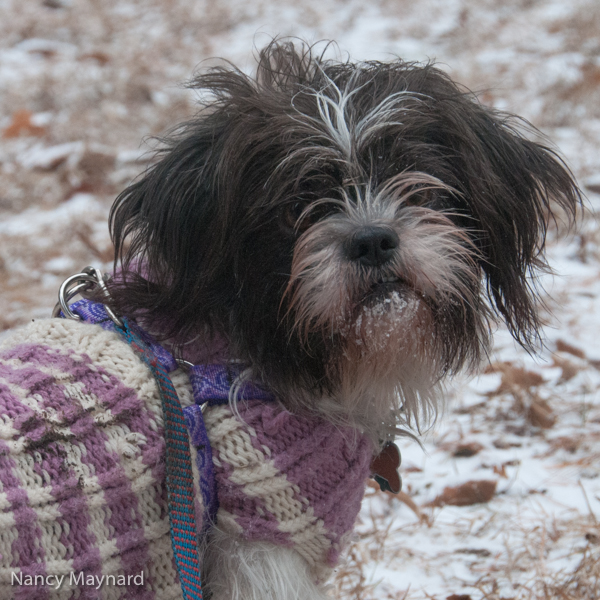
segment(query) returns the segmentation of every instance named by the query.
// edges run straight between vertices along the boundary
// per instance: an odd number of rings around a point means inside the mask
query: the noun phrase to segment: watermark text
[[[144,573],[143,571],[136,575],[98,575],[82,572],[72,572],[68,575],[27,575],[20,572],[12,572],[11,577],[11,585],[15,585],[27,587],[47,587],[59,590],[66,583],[71,587],[89,587],[97,590],[104,586],[124,587],[133,585],[138,586],[144,585]]]

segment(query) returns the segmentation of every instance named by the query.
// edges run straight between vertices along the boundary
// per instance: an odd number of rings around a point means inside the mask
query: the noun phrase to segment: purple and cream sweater
[[[89,599],[178,600],[182,597],[171,548],[165,484],[165,448],[161,402],[153,374],[118,334],[95,325],[59,319],[36,321],[0,343],[0,598],[20,600]],[[368,439],[322,420],[292,415],[277,402],[239,401],[235,411],[227,404],[210,406],[202,413],[212,452],[211,465],[206,465],[206,453],[196,447],[193,414],[199,411],[187,372],[176,368],[170,374],[189,422],[199,543],[207,528],[206,492],[202,485],[208,466],[213,472],[218,501],[217,522],[221,529],[245,539],[267,541],[296,549],[306,560],[316,581],[324,581],[338,560],[353,527],[363,495],[373,449]]]

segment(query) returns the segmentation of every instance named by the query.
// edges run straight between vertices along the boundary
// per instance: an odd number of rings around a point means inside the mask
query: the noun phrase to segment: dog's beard
[[[348,327],[341,330],[341,348],[329,367],[335,380],[339,381],[339,391],[335,401],[342,409],[369,430],[380,431],[384,425],[391,426],[397,419],[400,403],[405,408],[405,416],[428,417],[435,411],[436,387],[440,377],[433,341],[435,332],[431,309],[417,293],[405,286],[404,288],[378,292],[378,298],[359,305]]]
[[[480,300],[480,281],[477,252],[466,232],[445,215],[428,208],[408,205],[411,194],[406,188],[425,182],[439,189],[439,182],[431,178],[417,182],[409,181],[404,180],[361,202],[344,202],[343,211],[313,225],[297,242],[293,258],[291,278],[285,294],[292,332],[305,343],[309,354],[316,336],[327,348],[327,373],[331,392],[318,400],[317,408],[331,418],[349,419],[363,429],[378,434],[401,421],[408,425],[420,423],[435,415],[439,384],[447,374],[477,362],[487,343],[486,311]],[[354,232],[366,224],[392,228],[400,242],[392,259],[380,266],[365,266],[348,258],[345,245]]]

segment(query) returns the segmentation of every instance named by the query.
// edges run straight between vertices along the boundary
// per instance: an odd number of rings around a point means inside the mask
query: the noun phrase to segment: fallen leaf
[[[494,495],[498,481],[486,480],[477,480],[475,481],[470,481],[455,487],[446,487],[441,495],[435,498],[429,505],[432,506],[442,506],[446,505],[461,506],[467,506],[480,503],[485,503],[490,501]]]
[[[508,478],[506,471],[505,465],[497,466],[496,464],[493,468],[493,472],[503,478]]]
[[[87,53],[80,56],[80,60],[94,60],[98,62],[102,67],[110,61],[110,57],[106,54],[102,52],[90,52],[92,53]]]
[[[24,135],[41,136],[46,133],[46,128],[35,125],[31,122],[32,112],[28,110],[23,109],[14,113],[13,115],[11,124],[3,131],[3,138],[15,138]]]
[[[564,382],[568,381],[578,374],[582,367],[581,367],[566,359],[555,356],[553,359],[553,366],[560,368],[562,372],[560,378],[560,382]]]
[[[446,600],[472,600],[471,596],[467,594],[453,594],[451,595],[446,597]]]
[[[585,534],[585,539],[591,544],[599,544],[600,542],[600,537],[597,533],[589,532]]]
[[[568,353],[584,360],[586,357],[585,353],[580,349],[560,339],[556,343],[556,347],[557,351]]]
[[[478,403],[466,406],[456,408],[454,411],[455,414],[470,414],[476,412],[481,409],[485,408],[487,405],[487,400]]]
[[[470,443],[460,444],[457,446],[452,454],[455,457],[471,457],[475,455],[481,451],[485,447],[477,442],[472,442]]]
[[[544,381],[543,377],[538,373],[518,367],[510,366],[504,370],[502,378],[501,388],[508,389],[513,386],[529,389],[529,388],[541,385]]]
[[[529,391],[530,388],[538,386],[544,383],[544,378],[538,373],[515,366],[508,362],[496,363],[487,367],[486,372],[498,372],[502,373],[501,382],[497,390],[488,393],[487,395],[492,397],[505,392],[514,392],[515,388],[521,388]]]
[[[495,439],[492,443],[495,448],[500,449],[505,449],[522,447],[521,443],[512,442],[508,442],[504,440],[500,439]]]
[[[488,549],[472,548],[463,548],[455,551],[455,553],[466,554],[474,555],[482,557],[491,557],[491,553]]]
[[[560,436],[549,441],[550,450],[542,456],[549,456],[558,450],[563,450],[572,454],[575,454],[580,447],[584,440],[583,436],[579,435],[573,436]]]
[[[556,417],[547,402],[539,398],[535,398],[527,412],[527,419],[532,425],[544,429],[552,428],[556,421]]]

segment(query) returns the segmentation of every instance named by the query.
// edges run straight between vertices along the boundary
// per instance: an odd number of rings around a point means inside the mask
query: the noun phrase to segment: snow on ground
[[[338,56],[347,52],[355,59],[384,59],[397,55],[409,60],[435,59],[457,80],[479,92],[483,103],[527,117],[557,145],[588,195],[588,209],[574,236],[552,231],[548,252],[556,274],[542,278],[553,314],[545,330],[546,344],[536,359],[515,347],[505,329],[498,328],[490,366],[478,378],[460,380],[449,390],[446,414],[424,440],[424,450],[414,443],[402,443],[404,494],[395,498],[369,488],[354,548],[336,576],[334,592],[339,598],[450,599],[600,599],[600,328],[600,31],[600,5],[594,0],[508,0],[500,4],[489,0],[378,0],[368,3],[355,0],[253,0],[104,0],[0,0],[0,331],[50,313],[59,283],[88,262],[109,269],[112,251],[105,223],[112,198],[148,164],[148,139],[194,113],[194,94],[180,86],[208,57],[221,56],[251,70],[253,48],[264,46],[273,35],[297,35],[307,40],[336,39]],[[454,497],[469,500],[466,488],[448,489],[479,480],[480,503],[461,506],[443,505]]]

